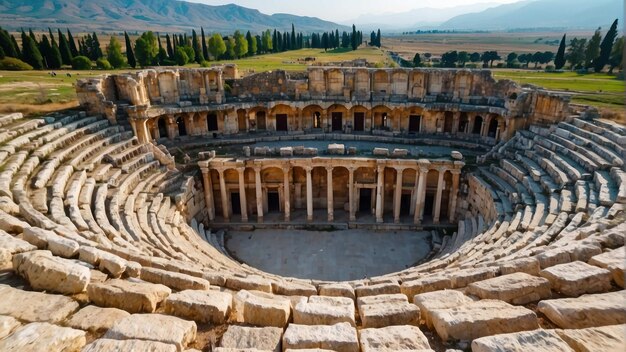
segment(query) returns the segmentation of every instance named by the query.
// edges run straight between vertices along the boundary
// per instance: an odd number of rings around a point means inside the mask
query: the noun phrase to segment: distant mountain
[[[542,28],[595,28],[599,26],[609,26],[615,18],[619,18],[621,27],[624,17],[624,0],[527,0],[520,2],[493,7],[477,13],[470,13],[457,16],[443,23],[440,27],[444,29],[471,30],[496,30]]]
[[[146,30],[163,31],[189,31],[193,28],[198,29],[202,26],[208,32],[216,31],[229,33],[237,29],[245,31],[249,30],[258,32],[269,28],[283,31],[290,30],[293,22],[297,31],[309,32],[334,29],[347,30],[347,27],[312,17],[307,17],[284,14],[265,15],[257,10],[234,5],[213,6],[174,0],[4,0],[0,0],[0,26],[10,29],[60,27],[80,31],[86,30],[91,31],[142,31]]]
[[[351,21],[342,22],[347,25],[353,23],[365,30],[370,30],[379,28],[384,31],[397,30],[414,30],[420,28],[434,27],[458,15],[469,13],[479,12],[491,7],[497,6],[498,3],[485,2],[468,5],[445,8],[433,8],[427,7],[414,9],[406,12],[398,13],[364,14]]]

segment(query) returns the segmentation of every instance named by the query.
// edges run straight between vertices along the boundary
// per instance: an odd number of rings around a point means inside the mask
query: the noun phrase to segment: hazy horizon
[[[447,8],[485,3],[508,4],[525,0],[385,0],[383,8],[379,0],[325,0],[305,1],[255,0],[182,0],[210,5],[219,5],[234,4],[249,8],[256,9],[265,14],[286,13],[303,16],[317,17],[321,19],[336,22],[342,22],[351,20],[363,15],[399,13],[421,8]]]

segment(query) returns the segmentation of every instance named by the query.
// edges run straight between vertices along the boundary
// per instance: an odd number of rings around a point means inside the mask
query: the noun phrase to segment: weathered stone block
[[[348,323],[341,323],[330,326],[322,325],[306,325],[290,324],[287,328],[283,336],[283,349],[313,349],[318,348],[332,350],[339,352],[359,352],[359,347],[357,333],[356,329]]]

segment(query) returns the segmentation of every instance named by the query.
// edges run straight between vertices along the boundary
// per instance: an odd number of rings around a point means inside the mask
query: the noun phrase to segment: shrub
[[[5,57],[5,58],[0,60],[0,70],[17,71],[33,70],[32,66],[16,58],[9,57]]]
[[[201,67],[211,67],[211,63],[209,61],[203,60],[200,64]]]
[[[77,56],[72,59],[72,68],[76,70],[90,70],[92,67],[92,63],[90,59],[84,56]]]
[[[105,70],[110,70],[113,68],[112,66],[107,59],[103,58],[101,58],[96,61],[96,65],[98,69]]]
[[[551,72],[555,71],[555,66],[553,65],[548,65],[545,67],[545,71],[547,72]]]
[[[182,47],[178,47],[175,52],[175,58],[176,62],[179,66],[183,66],[187,64],[189,61],[189,57],[186,52]]]

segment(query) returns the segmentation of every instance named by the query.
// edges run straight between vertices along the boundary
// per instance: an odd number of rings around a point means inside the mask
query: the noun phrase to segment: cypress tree
[[[204,31],[202,27],[201,28],[201,40],[202,52],[203,56],[207,61],[209,58],[209,53]]]
[[[49,41],[46,35],[44,34],[38,46],[40,52],[42,56],[44,65],[47,68],[51,68],[49,64],[50,60],[51,46]]]
[[[378,29],[376,37],[376,46],[380,48],[381,46],[381,33],[380,29]]]
[[[21,35],[23,46],[22,51],[22,55],[23,61],[31,65],[35,69],[43,69],[43,59],[41,54],[34,40],[23,31]]]
[[[174,52],[169,34],[166,34],[166,48],[168,56],[169,59],[172,60],[174,59]]]
[[[192,47],[194,51],[195,55],[195,56],[194,60],[198,63],[200,63],[204,60],[202,48],[199,42],[199,40],[196,31],[194,30],[196,29],[192,30]]]
[[[32,31],[33,30],[29,28],[29,37],[33,40],[36,45],[39,45],[39,43],[36,37]]]
[[[18,54],[9,34],[7,31],[0,28],[0,48],[2,48],[5,55],[11,57],[17,58]]]
[[[609,61],[614,42],[617,35],[617,27],[618,21],[616,18],[600,44],[600,53],[597,59],[593,61],[594,70],[597,72],[601,72],[604,67]]]
[[[566,34],[564,34],[561,41],[554,61],[555,67],[555,69],[560,70],[565,64],[565,56],[566,38]]]
[[[65,37],[62,32],[58,28],[59,44],[59,48],[63,64],[67,65],[71,65],[72,63],[72,55],[70,51],[68,43]]]
[[[276,29],[274,29],[272,38],[273,48],[273,52],[278,52],[278,48],[280,44],[279,45],[278,39],[278,35]]]
[[[103,57],[103,53],[100,45],[99,40],[95,32],[93,32],[92,38],[93,44],[92,48],[93,54],[93,60],[97,60],[99,58]]]
[[[294,50],[295,48],[296,50],[296,38],[295,27],[293,23],[292,22],[292,26],[290,42],[290,49]]]
[[[62,64],[62,60],[60,52],[56,42],[53,38],[50,44],[47,37],[43,34],[42,40],[40,44],[40,51],[45,60],[46,66],[50,69],[57,69],[61,68]]]
[[[4,51],[0,45],[0,59],[4,59],[6,56]]]
[[[69,44],[70,52],[73,58],[74,57],[79,55],[79,52],[76,46],[76,43],[69,29],[67,29],[67,40]]]
[[[130,67],[135,68],[136,66],[136,60],[133,51],[132,45],[129,37],[127,33],[128,32],[124,32],[125,38],[126,51],[127,61]]]
[[[14,57],[18,58],[22,58],[22,53],[18,44],[13,34],[12,36],[11,34],[10,39],[13,44],[14,50],[15,48],[16,56]]]
[[[353,23],[352,30],[352,35],[351,40],[352,50],[356,50],[358,46],[357,40],[357,36],[356,29],[355,25]]]

